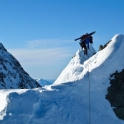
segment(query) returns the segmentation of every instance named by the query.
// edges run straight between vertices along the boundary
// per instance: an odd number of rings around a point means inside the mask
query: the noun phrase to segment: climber
[[[87,33],[76,39],[74,40],[76,41],[80,39],[80,42],[79,43],[82,48],[83,50],[84,48],[84,54],[87,55],[87,47],[89,50],[89,43],[93,44],[91,43],[93,43],[93,39],[91,35],[95,33],[95,31],[88,34],[89,33]]]

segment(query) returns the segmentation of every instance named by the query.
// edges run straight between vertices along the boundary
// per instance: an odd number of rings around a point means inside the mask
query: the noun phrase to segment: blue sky
[[[123,34],[124,30],[124,10],[123,6],[124,4],[124,0],[0,0],[0,42],[5,46],[7,50],[15,56],[19,61],[24,69],[29,73],[31,77],[36,78],[52,79],[56,79],[69,62],[74,54],[76,53],[78,49],[81,49],[77,40],[75,43],[74,39],[78,37],[87,32],[97,31],[93,36],[94,42],[93,46],[97,51],[100,44],[104,44],[112,38],[116,34]]]

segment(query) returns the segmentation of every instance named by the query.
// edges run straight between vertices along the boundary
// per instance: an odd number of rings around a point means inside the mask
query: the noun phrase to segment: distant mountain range
[[[50,84],[54,83],[54,80],[47,80],[40,78],[42,79],[38,79],[36,80],[42,87],[48,85],[52,85]]]

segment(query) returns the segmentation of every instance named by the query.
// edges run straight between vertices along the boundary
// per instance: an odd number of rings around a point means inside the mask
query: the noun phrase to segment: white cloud
[[[29,48],[49,48],[61,46],[70,44],[71,46],[72,42],[71,40],[59,39],[42,39],[40,40],[34,40],[28,41],[26,42],[26,46]]]
[[[37,47],[41,45],[41,41],[39,40],[34,40],[32,41],[27,41],[27,46],[31,48],[33,48]]]
[[[69,59],[72,55],[71,50],[67,48],[52,48],[50,49],[9,49],[8,51],[12,54],[13,54],[14,57],[17,58],[18,61],[23,65],[23,64],[34,65],[51,65],[57,63],[58,63],[65,60],[65,59],[69,57]]]

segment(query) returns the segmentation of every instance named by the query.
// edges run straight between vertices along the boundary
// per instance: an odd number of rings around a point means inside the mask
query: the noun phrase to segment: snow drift
[[[84,56],[83,51],[78,51],[67,66],[63,71],[55,82],[55,83],[50,86],[45,87],[40,89],[26,90],[16,90],[18,91],[11,90],[5,91],[7,90],[1,90],[0,94],[3,100],[0,99],[0,103],[4,103],[2,104],[0,109],[1,111],[0,115],[1,119],[0,123],[3,124],[32,124],[42,124],[40,123],[47,124],[89,124],[87,123],[96,124],[124,124],[124,121],[119,119],[114,113],[109,101],[106,100],[105,97],[107,93],[107,89],[110,85],[110,74],[114,73],[117,69],[118,72],[124,68],[124,56],[123,52],[124,44],[124,35],[115,35],[112,40],[105,49],[102,50],[93,55],[93,50],[91,46],[88,52],[88,57]]]

